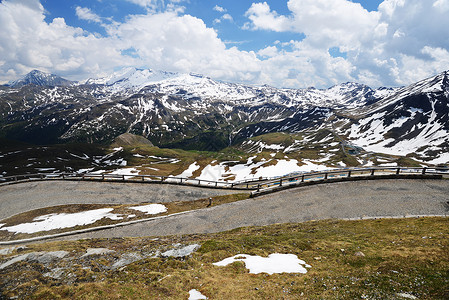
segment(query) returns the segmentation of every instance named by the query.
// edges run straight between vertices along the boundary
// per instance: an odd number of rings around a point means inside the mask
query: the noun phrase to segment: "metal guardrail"
[[[296,186],[303,183],[323,182],[341,179],[368,179],[376,177],[383,177],[392,175],[396,178],[409,175],[421,176],[432,175],[445,175],[449,177],[449,169],[445,169],[436,167],[413,168],[405,167],[375,167],[371,168],[351,168],[325,171],[323,172],[312,172],[300,174],[296,174],[292,176],[287,176],[266,181],[262,183],[258,183],[254,189],[258,194],[266,190],[274,189],[278,190],[281,187]]]
[[[303,183],[324,182],[333,180],[357,178],[362,179],[366,179],[388,175],[394,175],[398,176],[409,175],[445,175],[449,176],[449,170],[438,168],[379,167],[373,168],[355,168],[332,170],[320,172],[313,172],[284,176],[284,177],[256,179],[234,182],[204,180],[170,176],[150,175],[128,175],[106,174],[57,173],[53,174],[43,173],[19,175],[14,176],[0,177],[0,183],[9,183],[20,182],[28,180],[53,180],[55,179],[64,180],[108,181],[152,183],[160,183],[190,185],[196,186],[218,188],[241,190],[251,190],[257,193],[275,188],[293,186]]]
[[[0,183],[10,183],[37,180],[74,180],[97,181],[120,182],[160,183],[177,184],[217,188],[237,189],[244,190],[250,190],[255,189],[251,186],[247,185],[239,185],[233,182],[217,181],[213,181],[201,179],[194,179],[182,177],[151,175],[133,175],[127,174],[123,175],[111,174],[90,174],[68,173],[38,173],[34,174],[29,174],[1,177],[0,178]]]

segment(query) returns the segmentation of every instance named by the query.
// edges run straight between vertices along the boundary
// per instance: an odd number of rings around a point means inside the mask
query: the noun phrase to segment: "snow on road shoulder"
[[[138,206],[130,207],[128,208],[135,210],[146,213],[147,214],[157,214],[162,213],[167,211],[167,209],[165,205],[159,204],[150,204],[148,205]]]
[[[212,264],[218,266],[227,266],[227,265],[237,261],[241,261],[245,263],[246,268],[249,269],[249,272],[254,274],[265,273],[271,274],[278,273],[300,273],[305,274],[308,270],[305,268],[310,268],[311,266],[307,264],[302,260],[298,259],[297,255],[291,254],[283,254],[275,253],[271,254],[266,258],[258,256],[253,256],[245,254],[239,254],[232,257],[227,258],[219,262]]]
[[[16,233],[25,233],[30,234],[42,231],[48,231],[56,229],[68,228],[78,226],[91,224],[104,218],[108,218],[112,220],[119,220],[124,219],[119,215],[110,213],[114,208],[103,208],[101,209],[97,209],[74,213],[57,213],[39,216],[32,220],[36,222],[18,224],[13,226],[5,227],[0,228],[0,230],[5,230]]]

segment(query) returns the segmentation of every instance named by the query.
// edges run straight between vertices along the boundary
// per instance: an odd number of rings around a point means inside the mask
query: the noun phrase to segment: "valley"
[[[41,172],[118,172],[161,175],[189,175],[197,178],[232,181],[253,178],[270,173],[276,176],[297,172],[337,168],[371,166],[433,166],[448,163],[449,80],[447,71],[407,87],[373,89],[360,84],[346,83],[323,90],[313,89],[279,89],[267,86],[256,87],[222,82],[194,74],[182,74],[129,68],[100,79],[90,79],[85,82],[71,82],[35,70],[23,79],[0,88],[0,127],[2,176]],[[122,145],[114,141],[122,134],[131,134],[144,137],[146,142],[135,142]]]

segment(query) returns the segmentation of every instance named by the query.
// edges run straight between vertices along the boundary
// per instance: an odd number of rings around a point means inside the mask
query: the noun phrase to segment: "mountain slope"
[[[448,154],[449,148],[449,72],[444,72],[436,76],[423,80],[415,84],[400,89],[392,95],[374,104],[349,113],[358,116],[357,121],[347,125],[342,131],[353,143],[370,151],[399,155],[413,154],[423,160],[435,163],[447,162],[449,158]]]
[[[105,77],[67,86],[52,84],[50,79],[38,81],[44,85],[28,84],[14,87],[0,87],[0,137],[40,144],[50,143],[83,142],[108,144],[123,133],[137,134],[149,139],[154,145],[189,149],[217,151],[231,145],[239,144],[252,137],[274,132],[298,133],[330,130],[341,139],[369,151],[413,156],[421,160],[436,163],[448,161],[448,143],[449,121],[448,112],[449,86],[448,71],[406,87],[372,89],[365,85],[354,83],[345,83],[326,89],[279,89],[268,86],[251,86],[217,81],[197,74],[184,74],[129,68]]]
[[[29,84],[33,84],[39,86],[67,86],[73,84],[74,82],[68,80],[53,74],[42,72],[38,70],[34,70],[29,73],[23,77],[17,80],[10,82],[6,85],[14,88],[18,88]]]

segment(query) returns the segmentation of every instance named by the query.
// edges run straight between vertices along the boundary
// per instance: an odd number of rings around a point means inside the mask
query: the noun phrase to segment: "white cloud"
[[[443,50],[449,49],[447,9],[449,11],[449,0],[422,1],[418,0],[386,0],[379,5],[378,11],[369,12],[359,4],[346,0],[288,0],[289,15],[280,15],[271,9],[267,3],[253,3],[246,13],[250,22],[243,28],[255,30],[266,30],[304,34],[305,38],[301,37],[300,47],[292,51],[282,51],[268,60],[274,63],[279,61],[279,67],[286,67],[280,63],[290,58],[292,66],[297,61],[301,66],[295,67],[296,73],[314,78],[318,85],[332,82],[340,79],[355,80],[374,85],[393,85],[406,84],[440,72],[449,68],[449,64]],[[329,48],[337,47],[346,54],[346,59],[327,57]],[[337,65],[343,67],[343,72],[335,73]],[[289,82],[291,75],[295,73],[290,71],[290,76],[285,80]],[[304,75],[304,69],[311,73]],[[324,69],[328,74],[319,71]],[[322,61],[314,58],[321,57]]]
[[[215,11],[220,12],[222,13],[227,11],[226,9],[220,6],[216,5],[215,5],[213,9]]]
[[[101,17],[94,13],[88,8],[77,6],[76,9],[76,14],[79,19],[89,21],[89,22],[102,23],[101,18]]]
[[[227,14],[225,14],[219,18],[214,19],[213,23],[218,24],[225,20],[231,22],[233,22],[233,17],[229,14],[225,13]]]
[[[222,17],[222,19],[227,20],[232,22],[233,21],[233,17],[229,14],[224,14]]]
[[[234,81],[252,81],[256,79],[260,68],[256,54],[252,52],[240,51],[235,47],[227,48],[225,43],[218,38],[214,29],[208,28],[202,20],[188,15],[183,15],[176,11],[169,11],[129,16],[124,23],[115,23],[104,25],[108,35],[103,37],[90,34],[79,28],[69,26],[60,18],[55,18],[48,24],[45,20],[44,10],[33,10],[20,3],[5,1],[0,4],[0,56],[4,62],[0,67],[0,80],[8,80],[35,68],[56,73],[74,79],[83,79],[88,76],[99,76],[112,71],[115,67],[136,66],[175,71],[203,73],[219,79]],[[133,56],[121,54],[128,49],[133,49]]]
[[[116,22],[101,23],[103,19],[87,8],[75,8],[79,19],[100,23],[107,30],[104,36],[87,32],[82,29],[67,25],[62,18],[48,19],[42,6],[38,0],[3,0],[0,5],[0,81],[10,80],[35,68],[56,73],[72,79],[82,79],[104,75],[119,67],[131,66],[144,67],[173,71],[201,73],[222,80],[298,88],[307,86],[326,87],[345,81],[357,81],[375,86],[382,85],[403,85],[437,73],[449,68],[449,42],[447,30],[449,23],[446,8],[449,0],[385,0],[379,7],[378,11],[369,12],[360,5],[347,0],[288,0],[289,15],[282,15],[272,10],[266,2],[252,4],[246,13],[249,21],[246,25],[248,29],[298,33],[298,40],[277,42],[254,51],[242,51],[221,40],[214,29],[209,27],[200,19],[183,13],[183,9],[173,4],[181,1],[129,0],[148,9],[145,14],[127,16],[122,23]],[[332,57],[328,50],[334,47],[345,53],[344,57]],[[232,21],[232,16],[225,14],[219,20]],[[151,10],[164,4],[165,10]]]
[[[125,0],[127,1],[143,7],[150,7],[156,5],[157,0]]]
[[[279,32],[289,30],[290,24],[290,20],[284,16],[278,15],[276,11],[272,11],[266,1],[262,3],[253,3],[246,13],[245,15],[251,20],[251,24],[247,23],[244,27],[248,29],[255,29],[253,30],[262,29],[266,29],[275,31]]]
[[[278,51],[277,47],[273,46],[269,46],[265,48],[258,51],[257,54],[262,57],[273,57],[277,55],[278,55]]]
[[[444,11],[448,11],[449,9],[449,0],[436,0],[433,5],[433,7],[444,10]]]
[[[189,0],[124,0],[126,1],[137,5],[147,9],[148,11],[153,12],[158,11],[162,11],[166,9],[172,10],[176,10],[179,9],[178,4]]]

